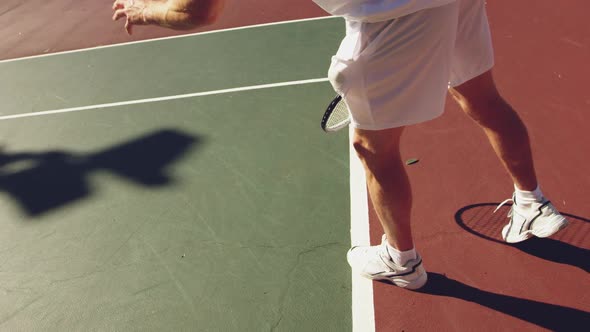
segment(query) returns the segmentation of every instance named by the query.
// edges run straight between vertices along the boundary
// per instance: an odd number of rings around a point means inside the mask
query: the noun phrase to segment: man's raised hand
[[[115,10],[113,17],[113,20],[118,20],[125,17],[125,29],[128,34],[132,34],[132,29],[133,25],[144,25],[149,23],[147,19],[147,12],[151,1],[147,0],[116,0],[113,4],[113,10]]]
[[[196,28],[213,23],[217,18],[223,7],[225,0],[115,0],[113,4],[114,15],[112,20],[118,20],[125,17],[125,29],[130,35],[134,25],[145,25],[149,24],[172,29],[181,30],[187,30]]]

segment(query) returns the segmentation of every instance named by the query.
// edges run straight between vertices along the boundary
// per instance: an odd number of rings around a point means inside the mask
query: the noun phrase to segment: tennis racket
[[[347,107],[341,96],[337,95],[328,106],[322,118],[321,123],[321,128],[326,132],[335,132],[347,126],[350,122],[350,115]]]

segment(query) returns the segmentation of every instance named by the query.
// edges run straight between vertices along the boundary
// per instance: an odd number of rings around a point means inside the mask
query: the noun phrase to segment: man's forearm
[[[158,25],[174,29],[189,29],[212,23],[218,16],[224,4],[224,0],[166,0],[168,1],[155,2],[144,11],[144,19],[146,23]]]

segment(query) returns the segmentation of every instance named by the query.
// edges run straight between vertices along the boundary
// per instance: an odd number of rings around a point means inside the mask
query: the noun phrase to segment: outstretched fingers
[[[132,30],[133,24],[129,21],[131,20],[127,19],[125,25],[125,29],[127,33],[127,34],[131,35],[132,34]]]
[[[127,33],[130,34],[132,33],[132,28],[134,24],[142,24],[141,15],[137,15],[142,12],[145,6],[137,6],[134,0],[115,0],[112,7],[115,11],[112,18],[115,21],[125,17],[126,22],[124,27]]]
[[[125,9],[117,9],[114,14],[113,16],[113,20],[117,20],[123,17],[126,17],[127,15],[127,10]]]

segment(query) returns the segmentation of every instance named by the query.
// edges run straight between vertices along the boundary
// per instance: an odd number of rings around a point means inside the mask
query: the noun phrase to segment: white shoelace
[[[505,204],[510,202],[514,204],[514,202],[513,198],[510,198],[503,201],[503,202],[499,204],[493,212],[494,213],[496,213],[501,207],[505,205]],[[509,211],[512,212],[512,209]],[[510,213],[507,215],[510,216]]]

